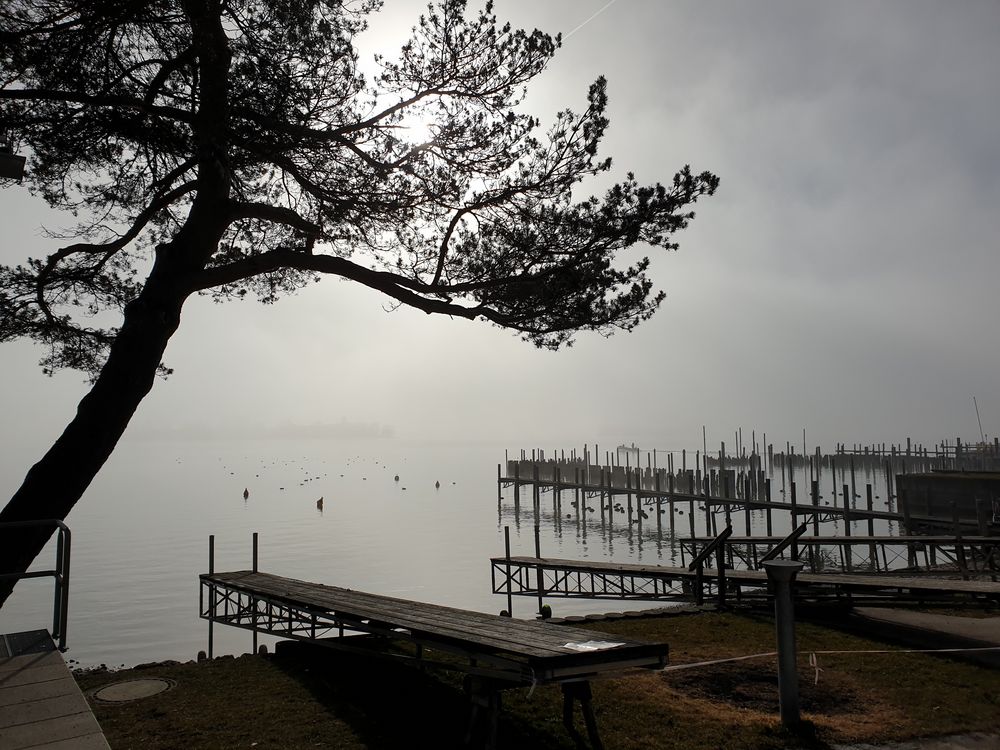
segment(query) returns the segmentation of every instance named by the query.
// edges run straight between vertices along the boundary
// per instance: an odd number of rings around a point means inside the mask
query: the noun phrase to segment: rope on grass
[[[919,653],[947,653],[970,652],[1000,651],[1000,646],[983,647],[946,648],[938,649],[893,649],[871,650],[822,650],[809,652],[809,665],[815,669],[815,677],[814,684],[818,684],[819,675],[822,670],[818,664],[817,654],[828,655],[871,654],[896,654]]]
[[[804,655],[808,654],[808,665],[815,669],[815,675],[814,684],[818,684],[819,676],[822,669],[818,663],[817,655],[887,654],[981,652],[1000,651],[1000,646],[991,646],[987,647],[974,647],[931,649],[827,650],[800,652]],[[761,658],[777,656],[777,652],[773,651],[734,657],[673,665],[668,666],[659,671],[666,673],[688,669]]]

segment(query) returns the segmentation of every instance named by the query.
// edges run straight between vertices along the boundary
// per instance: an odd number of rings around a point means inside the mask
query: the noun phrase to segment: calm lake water
[[[370,438],[346,440],[124,441],[68,519],[73,535],[68,656],[83,665],[127,665],[167,659],[188,660],[207,647],[207,623],[198,617],[198,574],[207,571],[208,535],[216,537],[216,571],[250,568],[252,532],[260,532],[260,570],[337,586],[495,613],[506,606],[505,596],[492,594],[489,557],[504,554],[504,526],[510,526],[512,554],[533,554],[535,524],[529,490],[515,513],[512,490],[506,490],[498,508],[497,469],[510,445],[480,443],[426,443],[397,439]],[[577,522],[566,492],[560,513],[555,513],[549,493],[543,496],[539,520],[543,556],[675,564],[681,562],[665,516],[658,528],[652,514],[641,531],[619,520],[613,527],[601,526],[599,513]],[[52,579],[23,580],[0,614],[0,633],[51,626]],[[251,633],[219,625],[215,631],[215,653],[241,653],[250,649]],[[622,603],[551,600],[556,615],[622,609]],[[514,616],[532,618],[535,600],[515,597]],[[51,568],[54,546],[37,560],[35,568]],[[789,527],[784,514],[774,513],[775,534]],[[688,536],[688,522],[676,517],[677,536]],[[26,464],[2,467],[8,473],[27,470]],[[754,529],[762,528],[763,514],[755,513]],[[322,512],[315,505],[320,496],[325,500]],[[741,533],[739,516],[733,526]]]

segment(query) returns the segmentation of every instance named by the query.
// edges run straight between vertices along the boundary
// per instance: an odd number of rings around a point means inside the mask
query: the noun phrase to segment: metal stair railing
[[[9,529],[45,526],[55,526],[58,533],[57,539],[55,569],[31,571],[20,573],[0,573],[0,580],[18,580],[51,576],[55,579],[54,594],[52,637],[58,640],[59,651],[65,651],[67,634],[70,568],[71,534],[69,527],[59,519],[42,519],[0,523],[0,531]]]

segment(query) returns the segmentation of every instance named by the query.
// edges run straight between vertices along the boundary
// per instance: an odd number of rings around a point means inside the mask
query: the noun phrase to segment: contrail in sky
[[[588,18],[566,34],[562,39],[567,39],[589,23],[615,3],[618,0],[610,0],[606,4]]]

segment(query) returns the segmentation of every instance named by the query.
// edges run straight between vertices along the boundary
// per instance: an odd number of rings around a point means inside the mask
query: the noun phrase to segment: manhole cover
[[[148,697],[161,693],[173,687],[175,683],[171,680],[160,678],[142,678],[114,683],[103,687],[95,691],[93,695],[99,701],[114,703],[126,702]]]

